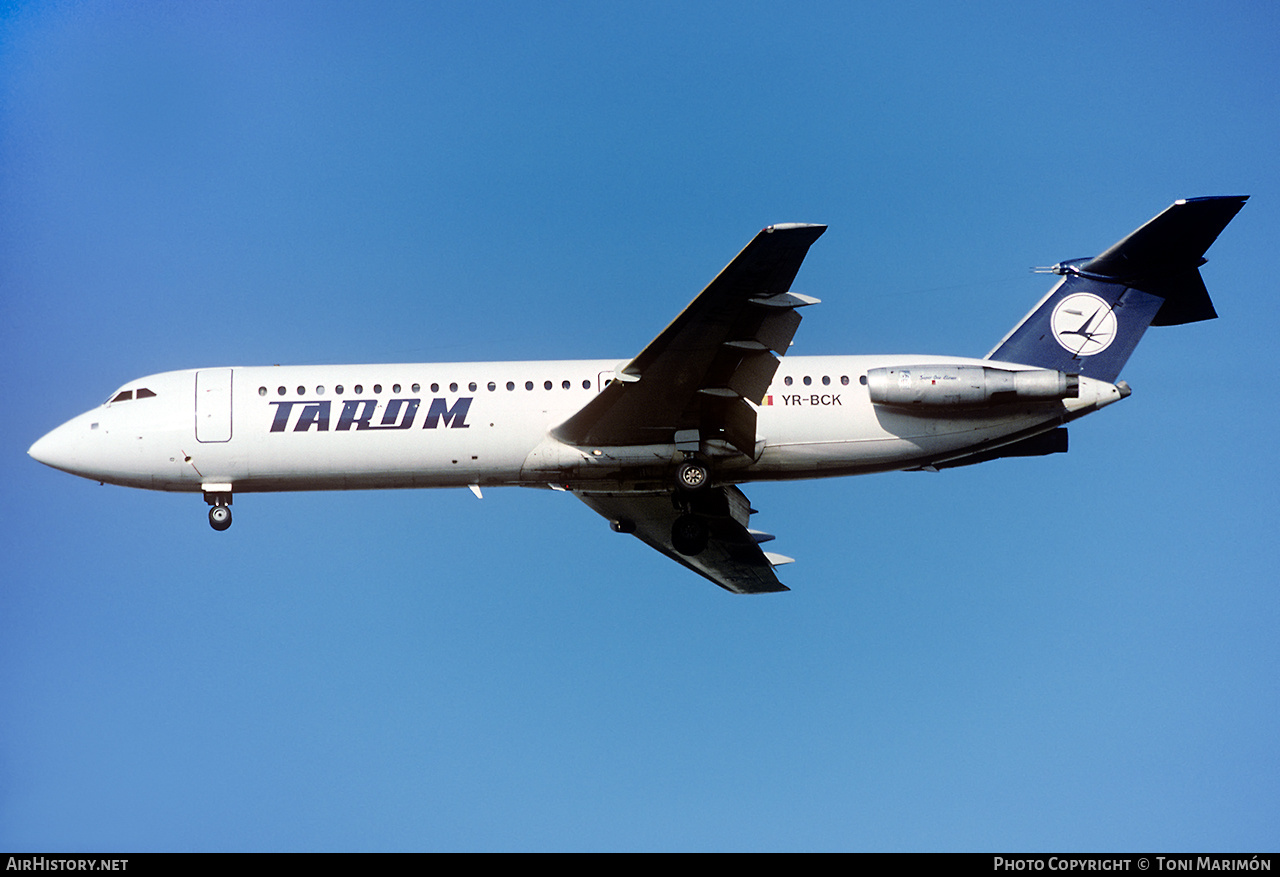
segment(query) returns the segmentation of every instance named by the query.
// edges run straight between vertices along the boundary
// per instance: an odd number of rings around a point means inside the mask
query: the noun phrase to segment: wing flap
[[[717,376],[714,369],[709,375],[707,383],[712,386],[722,385],[733,391],[735,396],[752,401],[759,404],[781,362],[769,351],[741,353],[738,357],[729,359],[735,364]]]
[[[801,322],[801,316],[794,307],[783,310],[774,310],[761,313],[759,319],[747,335],[780,355],[785,354]]]
[[[736,396],[717,396],[706,398],[700,407],[699,433],[703,442],[721,440],[744,455],[755,458],[757,412],[750,404]]]

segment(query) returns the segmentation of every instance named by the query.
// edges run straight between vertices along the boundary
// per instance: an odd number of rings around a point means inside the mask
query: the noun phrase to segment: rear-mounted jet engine
[[[1049,402],[1079,397],[1079,375],[1053,370],[1011,370],[969,365],[914,365],[905,367],[870,369],[865,380],[872,403],[886,406],[944,408],[989,406],[1019,402]]]

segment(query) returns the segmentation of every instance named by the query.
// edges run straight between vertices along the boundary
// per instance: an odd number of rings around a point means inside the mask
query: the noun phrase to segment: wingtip
[[[772,234],[776,231],[783,231],[801,229],[820,229],[824,230],[828,227],[824,224],[804,223],[778,223],[767,226],[761,231]]]
[[[1217,196],[1206,196],[1187,198],[1179,198],[1173,203],[1178,206],[1182,206],[1189,203],[1202,202],[1218,202],[1235,201],[1242,205],[1249,200],[1250,195],[1221,195]]]

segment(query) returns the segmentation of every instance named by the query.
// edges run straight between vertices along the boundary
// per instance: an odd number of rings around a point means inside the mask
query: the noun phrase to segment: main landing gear
[[[679,490],[690,491],[698,491],[705,487],[710,481],[710,471],[707,465],[696,459],[691,459],[680,464],[676,471],[676,485]]]
[[[677,552],[685,556],[696,556],[706,549],[709,541],[710,529],[705,517],[695,514],[683,514],[675,520],[672,526],[672,545]]]
[[[676,487],[672,499],[676,507],[681,513],[672,524],[671,539],[672,547],[681,555],[692,557],[702,553],[708,545],[710,534],[709,521],[703,508],[714,495],[708,495],[705,491],[711,480],[710,467],[697,457],[689,456],[676,470]]]
[[[696,457],[690,456],[676,468],[670,496],[675,516],[671,523],[670,544],[678,554],[693,558],[707,549],[716,519],[729,516],[723,491],[706,490],[711,480],[710,465]],[[618,533],[632,534],[637,532],[637,521],[623,518],[610,521],[611,530]]]

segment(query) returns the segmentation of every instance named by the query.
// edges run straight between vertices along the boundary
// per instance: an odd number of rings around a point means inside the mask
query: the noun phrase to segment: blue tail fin
[[[1163,326],[1213,319],[1217,316],[1198,269],[1205,261],[1203,254],[1242,207],[1248,196],[1222,196],[1180,200],[1097,257],[1061,263],[1050,269],[1064,278],[988,355],[985,359],[1036,366],[1114,382],[1148,325]]]

